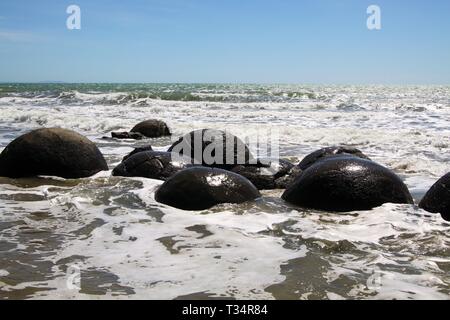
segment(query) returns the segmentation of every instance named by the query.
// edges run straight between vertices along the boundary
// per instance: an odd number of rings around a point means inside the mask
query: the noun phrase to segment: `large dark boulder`
[[[436,182],[425,195],[421,201],[419,207],[429,212],[434,213],[440,213],[444,220],[450,221],[450,172],[449,172]]]
[[[165,183],[160,186],[155,195],[156,201],[177,208],[187,210],[202,210],[210,208],[217,204],[226,203],[240,203],[252,200],[261,196],[257,189],[249,180],[242,176],[232,172],[216,168],[198,167],[188,169],[182,170],[168,179]]]
[[[69,130],[58,128],[46,128],[32,131],[19,137],[10,143],[3,151],[0,156],[0,176],[13,178],[28,177],[40,175],[55,176],[69,179],[74,178],[80,178],[92,176],[100,171],[108,170],[107,164],[103,156],[95,144],[83,136],[75,132]]]
[[[215,167],[229,170],[238,165],[246,164],[253,158],[247,146],[242,140],[231,134],[223,131],[211,129],[202,129],[193,131],[182,137],[169,148],[168,152],[174,152],[188,156],[194,159],[196,163],[206,166]]]
[[[345,212],[357,210],[368,210],[380,206],[385,203],[413,204],[413,200],[406,186],[398,176],[388,169],[374,162],[352,156],[341,156],[322,160],[306,169],[284,193],[281,197],[288,202],[302,207],[330,211]]]
[[[132,155],[126,159],[113,170],[112,174],[113,176],[134,177],[141,177],[154,179],[165,180],[179,171],[192,166],[192,159],[168,152],[148,151],[139,152]]]
[[[150,119],[152,120],[148,120],[141,122],[135,126],[131,129],[131,133],[138,133],[146,137],[151,138],[155,138],[164,136],[168,136],[172,135],[166,123],[162,121],[155,119]]]
[[[349,156],[349,155],[364,159],[370,160],[370,158],[368,157],[359,150],[355,148],[343,146],[334,146],[332,147],[328,147],[320,149],[306,156],[298,165],[301,170],[305,170],[318,161],[326,159],[330,157],[343,156]]]
[[[239,174],[245,177],[251,181],[259,190],[269,190],[274,189],[283,188],[283,184],[277,182],[279,178],[281,178],[288,174],[288,172],[295,166],[288,161],[280,159],[279,161],[273,160],[266,160],[260,161],[255,165],[239,165],[234,167],[231,171]]]

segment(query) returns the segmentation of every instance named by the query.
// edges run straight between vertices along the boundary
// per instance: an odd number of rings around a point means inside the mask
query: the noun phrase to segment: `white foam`
[[[68,288],[66,273],[56,265],[52,268],[50,280],[37,281],[32,278],[15,286],[3,286],[1,290],[15,290],[29,286],[55,290],[34,293],[33,298],[101,299],[106,298],[169,299],[198,292],[241,298],[274,298],[266,289],[275,283],[282,287],[289,275],[282,266],[301,269],[302,258],[313,256],[324,261],[324,269],[311,271],[313,276],[329,284],[338,279],[349,279],[349,289],[318,286],[298,296],[305,299],[318,292],[331,299],[354,298],[446,299],[450,281],[442,265],[450,263],[445,251],[449,244],[450,224],[437,215],[429,214],[415,207],[388,204],[370,211],[342,215],[302,210],[288,205],[279,199],[280,192],[265,192],[263,199],[251,204],[221,206],[200,212],[187,212],[156,203],[153,193],[162,182],[148,179],[111,177],[111,171],[106,171],[67,187],[64,179],[50,178],[62,186],[44,185],[26,189],[6,184],[0,185],[0,195],[5,197],[0,206],[0,222],[18,222],[0,234],[2,240],[34,253],[53,263],[74,256],[85,256],[78,263],[82,271],[102,270],[117,277],[117,285],[131,288],[135,294],[117,296],[108,280],[102,286],[111,290],[102,295],[87,294]],[[97,143],[112,168],[137,145],[150,144],[158,151],[167,150],[168,140],[152,140],[137,142],[100,139],[111,131],[126,131],[145,118],[158,118],[167,122],[176,138],[192,130],[201,128],[226,129],[240,137],[253,136],[272,130],[279,133],[281,155],[297,161],[317,148],[339,144],[355,146],[373,159],[399,173],[414,194],[422,194],[441,176],[450,170],[449,89],[444,87],[362,87],[268,86],[264,97],[251,86],[220,89],[197,88],[194,94],[204,99],[211,97],[228,99],[233,102],[193,101],[167,101],[142,97],[125,101],[126,93],[68,92],[58,98],[9,96],[0,98],[0,144],[2,149],[15,137],[34,128],[60,126],[78,131]],[[39,247],[21,240],[21,228],[48,231],[62,242],[54,248]],[[14,201],[12,196],[24,193],[44,197],[38,201]],[[381,280],[381,285],[370,290],[365,282],[374,271]],[[288,283],[283,289],[286,296],[298,297]],[[0,270],[1,278],[13,275],[12,270]],[[49,217],[40,219],[39,212],[47,213]],[[295,279],[302,283],[312,279]],[[37,235],[32,240],[43,242]],[[298,266],[288,263],[297,260]]]

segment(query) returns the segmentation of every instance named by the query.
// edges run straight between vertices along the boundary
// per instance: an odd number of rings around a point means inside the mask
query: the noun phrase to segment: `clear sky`
[[[0,82],[64,81],[69,82],[201,82],[292,83],[407,84],[450,84],[450,1],[446,0],[177,0],[130,0],[126,1],[100,0],[38,0],[1,0],[0,5]],[[378,31],[367,30],[367,6],[375,4],[381,8],[382,29]],[[76,3],[81,9],[81,30],[66,29],[67,7]]]

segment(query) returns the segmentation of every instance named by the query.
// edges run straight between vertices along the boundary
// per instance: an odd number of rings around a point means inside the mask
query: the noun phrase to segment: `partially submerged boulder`
[[[185,155],[194,159],[195,163],[205,166],[221,168],[227,170],[231,169],[237,165],[244,165],[249,163],[253,158],[250,151],[245,143],[237,137],[224,131],[209,129],[194,130],[182,137],[169,148],[168,152],[173,152]]]
[[[434,213],[440,213],[444,220],[450,221],[450,171],[440,179],[432,186],[419,203],[419,207],[429,212]]]
[[[307,168],[283,194],[282,198],[288,202],[302,207],[328,211],[345,212],[357,210],[368,210],[380,206],[385,203],[413,204],[413,200],[406,186],[398,176],[388,169],[372,161],[351,156],[340,156],[322,160]]]
[[[112,174],[113,176],[136,177],[141,177],[161,180],[165,180],[179,171],[193,166],[192,161],[190,158],[172,154],[168,152],[150,151],[145,151],[136,153],[127,158],[113,170]]]
[[[210,208],[218,204],[225,203],[240,203],[253,200],[261,196],[257,189],[249,180],[242,176],[232,172],[220,169],[203,167],[200,166],[183,170],[175,174],[159,187],[155,195],[156,201],[174,207],[185,210],[202,210]]]
[[[139,123],[132,128],[130,132],[133,133],[138,133],[146,137],[150,138],[154,138],[166,136],[170,136],[172,134],[171,133],[166,123],[160,120],[155,119],[151,119]]]
[[[85,137],[73,131],[59,128],[45,128],[32,131],[19,137],[10,143],[3,151],[0,156],[0,176],[15,178],[36,176],[40,175],[51,176],[56,176],[69,179],[88,177],[93,175],[101,171],[108,170],[107,164],[102,154],[94,143],[89,140]]]
[[[301,170],[305,170],[317,162],[326,159],[330,157],[343,156],[353,156],[358,158],[370,160],[370,158],[368,157],[358,149],[350,147],[344,146],[335,146],[323,148],[313,152],[305,157],[303,159],[298,165]]]
[[[168,127],[166,123],[160,120],[154,119],[143,121],[134,126],[129,132],[112,132],[111,134],[112,138],[121,139],[126,139],[141,140],[145,138],[157,138],[171,135],[170,129]]]

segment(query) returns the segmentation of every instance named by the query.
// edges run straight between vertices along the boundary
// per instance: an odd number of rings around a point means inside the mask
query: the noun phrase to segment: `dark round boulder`
[[[450,221],[450,172],[449,172],[436,182],[425,195],[421,201],[419,207],[429,212],[434,213],[440,213],[444,220]]]
[[[249,180],[242,176],[232,172],[220,169],[203,167],[200,166],[183,170],[175,174],[159,187],[155,195],[156,201],[174,207],[185,210],[202,210],[210,208],[218,204],[225,203],[240,203],[256,199],[260,197],[260,193],[257,189]]]
[[[284,193],[281,197],[288,202],[302,207],[327,211],[345,212],[359,210],[368,210],[380,206],[385,203],[413,204],[413,200],[406,186],[398,176],[388,169],[372,161],[351,156],[333,157],[320,161],[306,169]]]
[[[102,154],[94,143],[78,133],[69,130],[58,128],[45,128],[32,131],[19,137],[10,143],[3,151],[0,156],[0,176],[15,178],[37,176],[37,175],[56,176],[69,179],[88,177],[93,175],[101,171],[108,170],[107,164]]]
[[[136,148],[123,158],[122,161],[124,161],[131,157],[132,156],[137,153],[148,151],[153,151],[153,149],[151,145],[149,145],[145,146]]]
[[[350,147],[342,146],[334,146],[332,147],[328,147],[320,149],[306,156],[298,165],[301,170],[305,170],[317,162],[330,157],[343,156],[354,156],[359,158],[364,159],[370,160],[371,159],[364,154],[358,149]]]
[[[287,175],[290,170],[295,166],[288,161],[280,159],[281,160],[266,160],[260,161],[255,165],[238,165],[230,170],[245,177],[249,180],[260,190],[268,190],[277,189],[281,186],[277,182],[278,179]]]
[[[165,180],[177,172],[192,166],[192,160],[189,158],[167,152],[149,151],[145,151],[134,154],[125,160],[114,169],[112,173],[113,176],[134,177],[141,177],[161,180]]]
[[[141,122],[135,126],[131,129],[131,133],[138,133],[146,137],[151,138],[155,138],[164,136],[168,136],[172,135],[166,123],[162,121],[154,119],[150,119],[152,120],[148,120]]]
[[[195,163],[205,166],[221,168],[227,170],[231,169],[237,165],[247,164],[253,158],[247,146],[242,140],[231,134],[223,131],[210,129],[203,129],[193,131],[182,137],[169,148],[168,152],[174,152],[188,156],[194,159]]]

